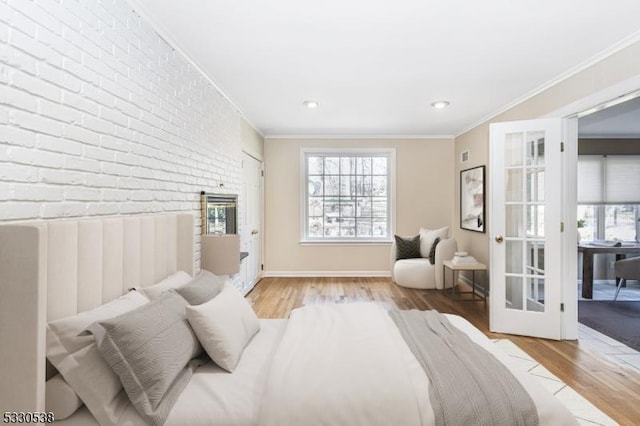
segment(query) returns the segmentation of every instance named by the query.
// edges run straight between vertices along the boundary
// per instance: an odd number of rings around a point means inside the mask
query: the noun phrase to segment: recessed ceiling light
[[[306,100],[308,101],[304,101],[303,103],[307,108],[312,109],[318,108],[319,104],[317,101],[311,100]]]
[[[447,107],[450,103],[447,101],[436,101],[431,104],[431,106],[437,109],[441,109]]]

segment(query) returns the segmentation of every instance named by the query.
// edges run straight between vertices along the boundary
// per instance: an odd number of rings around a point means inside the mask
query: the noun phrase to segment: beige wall
[[[261,134],[256,131],[245,119],[241,119],[241,136],[242,150],[257,159],[262,160],[264,159],[264,139]]]
[[[459,136],[455,140],[455,151],[456,161],[464,150],[470,149],[471,160],[463,165],[459,161],[455,162],[455,200],[459,199],[459,173],[461,169],[483,164],[488,165],[489,126],[490,122],[498,122],[538,118],[629,79],[636,78],[640,73],[640,42],[637,42],[567,79],[553,86],[545,91]],[[489,252],[489,235],[465,231],[456,226],[454,234],[458,241],[459,248],[467,250],[480,261],[488,264]],[[459,216],[459,207],[457,202],[454,206],[454,222]],[[487,204],[490,200],[491,191],[487,188]],[[492,213],[487,209],[487,219]],[[487,176],[492,172],[487,167]]]
[[[284,272],[306,274],[312,273],[329,274],[334,271],[337,275],[352,271],[368,272],[389,272],[389,244],[363,245],[300,245],[300,149],[309,147],[378,148],[396,148],[396,233],[404,235],[415,235],[420,227],[438,227],[446,225],[452,226],[454,172],[452,167],[454,147],[453,139],[266,139],[265,147],[265,274],[272,274]]]

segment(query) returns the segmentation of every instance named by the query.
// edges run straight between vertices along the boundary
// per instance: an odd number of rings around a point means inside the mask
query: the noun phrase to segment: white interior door
[[[262,223],[263,211],[262,162],[251,156],[243,152],[243,192],[245,203],[245,209],[243,217],[242,250],[249,253],[248,257],[244,259],[242,265],[244,277],[244,292],[247,293],[257,282],[261,276],[262,254]]]
[[[561,309],[562,281],[562,155],[561,150],[562,120],[557,118],[491,124],[490,130],[490,175],[491,203],[490,218],[491,300],[490,331],[555,339],[561,339],[562,322]]]

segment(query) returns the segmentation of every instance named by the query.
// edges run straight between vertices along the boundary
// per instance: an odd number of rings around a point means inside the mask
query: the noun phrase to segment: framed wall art
[[[460,225],[461,229],[485,233],[485,166],[480,166],[460,171]]]

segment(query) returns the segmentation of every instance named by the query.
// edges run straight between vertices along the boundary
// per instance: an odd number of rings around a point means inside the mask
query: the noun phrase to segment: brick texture
[[[122,0],[103,2],[12,1],[0,0],[0,222],[173,211],[191,211],[200,216],[199,191],[241,194],[240,114],[190,62],[177,52]]]

